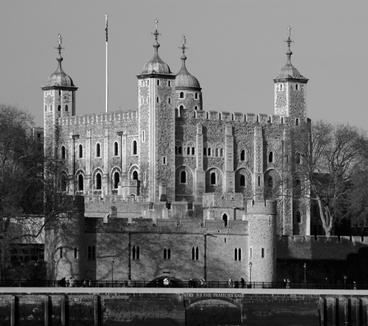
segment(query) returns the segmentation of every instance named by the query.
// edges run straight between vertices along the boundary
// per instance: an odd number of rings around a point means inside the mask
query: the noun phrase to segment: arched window
[[[215,150],[215,155],[216,157],[219,156],[219,150],[217,147]]]
[[[113,181],[114,189],[117,189],[119,185],[120,179],[120,174],[119,172],[115,172],[114,175]]]
[[[118,142],[115,142],[114,145],[114,156],[118,156],[119,154],[119,146]]]
[[[297,165],[301,164],[301,157],[300,153],[296,153],[296,159],[295,157],[296,164],[299,164]]]
[[[171,98],[169,96],[168,101],[168,103],[171,104]]]
[[[180,98],[184,98],[184,92],[180,92],[179,97]]]
[[[97,173],[96,176],[96,188],[97,190],[101,190],[102,186],[102,178],[100,173]]]
[[[274,160],[273,153],[272,151],[269,152],[268,161],[269,163],[273,163]]]
[[[221,148],[220,151],[220,156],[223,157],[223,148]]]
[[[210,184],[212,185],[216,185],[216,172],[211,172],[210,177]]]
[[[179,147],[175,146],[175,155],[179,154],[178,153],[178,148]]]
[[[135,139],[132,144],[132,155],[137,155],[138,152],[137,147],[137,142]]]
[[[96,146],[96,157],[101,157],[101,148],[99,143],[97,143]]]
[[[61,159],[64,160],[66,159],[66,151],[65,146],[62,146],[61,149]]]
[[[241,150],[240,156],[240,160],[242,161],[245,161],[245,150],[243,150],[245,149]]]
[[[181,171],[180,176],[180,182],[182,183],[186,183],[187,179],[186,181],[186,171]]]
[[[296,126],[300,125],[299,124],[299,119],[297,117],[295,121]]]
[[[180,145],[178,148],[178,154],[182,154],[182,148]]]
[[[195,147],[192,147],[192,155],[195,155]]]
[[[198,106],[196,106],[195,105],[194,110],[198,110]]]
[[[198,99],[198,93],[196,91],[195,95],[195,99]]]
[[[240,186],[244,187],[245,185],[245,177],[246,176],[242,175],[240,177]]]
[[[92,260],[96,259],[96,247],[94,246],[88,246],[88,260]]]
[[[296,219],[297,223],[301,223],[301,215],[300,211],[297,211],[296,214]]]
[[[67,175],[66,177],[65,173],[63,173],[61,174],[60,187],[61,191],[65,192],[67,189]]]
[[[78,191],[83,191],[84,189],[84,184],[83,175],[80,174],[78,177]]]
[[[61,105],[58,105],[58,111],[61,111]]]
[[[191,148],[189,147],[187,147],[187,155],[190,155],[190,152]]]
[[[211,156],[211,148],[208,148],[207,153],[208,156]]]
[[[133,171],[133,172],[132,176],[133,180],[138,180],[138,172],[137,171]]]
[[[223,214],[222,219],[224,222],[224,226],[227,227],[228,222],[228,218],[227,214]]]
[[[78,253],[78,249],[76,246],[74,249],[74,259],[78,259],[79,258],[78,255],[79,257]]]
[[[83,147],[80,143],[79,148],[79,158],[83,158]]]
[[[65,111],[68,112],[68,105],[65,105]]]
[[[181,104],[179,108],[181,113],[182,110],[184,110],[184,106],[182,105]]]

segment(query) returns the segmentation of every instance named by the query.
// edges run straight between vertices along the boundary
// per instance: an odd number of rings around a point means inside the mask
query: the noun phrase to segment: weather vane
[[[290,49],[290,44],[294,42],[291,40],[291,28],[292,27],[288,26],[288,39],[284,41],[289,44],[288,45],[289,51]]]
[[[62,47],[62,38],[61,34],[58,34],[58,47],[55,48],[58,50],[60,58],[61,58],[61,50],[65,48]]]
[[[153,46],[158,47],[161,45],[158,42],[158,37],[160,34],[158,32],[158,22],[159,22],[157,18],[155,21],[156,29],[154,33],[151,34],[155,36],[156,45]]]

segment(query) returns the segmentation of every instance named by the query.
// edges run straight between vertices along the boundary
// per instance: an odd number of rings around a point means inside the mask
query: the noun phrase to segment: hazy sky
[[[110,111],[136,109],[137,103],[137,76],[153,54],[153,32],[155,28],[154,19],[159,19],[160,44],[159,55],[176,74],[181,67],[181,38],[184,33],[187,39],[187,67],[189,72],[199,80],[203,93],[204,110],[210,110],[249,113],[273,114],[273,80],[286,62],[286,49],[287,27],[292,26],[292,63],[308,80],[308,116],[314,120],[322,119],[337,123],[347,123],[368,129],[367,123],[368,113],[367,101],[368,87],[368,1],[311,0],[305,1],[288,0],[268,1],[169,0],[123,1],[65,0],[61,1],[39,0],[3,0],[0,4],[0,102],[15,104],[28,109],[35,117],[36,123],[42,127],[42,87],[57,67],[57,34],[63,35],[63,68],[79,88],[77,92],[77,115],[103,112],[105,107],[105,13],[109,14]]]

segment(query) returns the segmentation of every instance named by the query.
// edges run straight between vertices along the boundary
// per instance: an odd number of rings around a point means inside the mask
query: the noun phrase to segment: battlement
[[[329,237],[321,235],[312,235],[308,236],[296,235],[291,236],[279,236],[278,242],[289,243],[317,243],[332,244],[347,243],[356,244],[360,243],[368,246],[368,237],[360,236],[331,236]]]
[[[138,116],[137,110],[132,110],[128,111],[118,111],[105,113],[93,114],[78,116],[62,117],[58,119],[60,126],[77,125],[91,125],[101,123],[110,123],[120,121],[132,121],[137,120]]]
[[[264,201],[260,200],[251,200],[247,201],[247,214],[254,215],[276,215],[277,212],[276,207],[276,202],[273,200],[266,200]]]
[[[259,124],[263,125],[272,124],[284,124],[286,125],[295,123],[293,118],[276,115],[259,114],[251,113],[242,113],[238,112],[232,113],[225,111],[215,111],[211,110],[207,111],[203,110],[194,110],[193,112],[194,118],[202,120],[217,121],[237,122],[253,124]],[[183,116],[183,114],[180,114],[178,109],[176,109],[176,117],[179,118]],[[308,119],[304,120],[308,122]]]
[[[85,221],[85,231],[89,233],[98,231],[107,233],[112,232],[119,232],[123,233],[130,232],[161,233],[176,233],[180,234],[184,233],[191,234],[206,234],[210,233],[214,235],[219,234],[236,234],[245,235],[248,231],[248,221],[229,221],[227,226],[224,225],[223,221],[207,221],[204,223],[200,221],[179,220],[169,219],[159,219],[155,221],[149,218],[134,218],[130,219],[126,218],[108,219],[108,223],[105,223],[103,218],[87,218]]]
[[[205,193],[203,196],[203,206],[204,208],[211,207],[243,207],[243,194],[241,193],[227,193],[223,194],[213,193]]]
[[[368,243],[368,237],[354,236],[332,236],[328,237],[324,236],[297,236],[279,236],[277,242],[277,255],[278,259],[326,260],[346,260],[349,255],[355,254],[359,254],[362,250],[366,250]]]

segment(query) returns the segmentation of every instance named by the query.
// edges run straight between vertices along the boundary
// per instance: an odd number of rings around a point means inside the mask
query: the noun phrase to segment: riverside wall
[[[151,325],[191,325],[293,325],[368,325],[368,291],[335,290],[269,289],[202,289],[130,288],[19,288],[0,288],[0,322],[1,326],[64,325]]]

